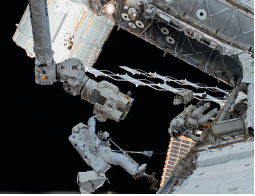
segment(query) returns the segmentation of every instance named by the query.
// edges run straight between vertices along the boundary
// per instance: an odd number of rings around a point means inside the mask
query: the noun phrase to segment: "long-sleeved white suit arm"
[[[96,119],[95,121],[96,116],[92,116],[88,121],[88,128],[87,132],[90,138],[87,139],[94,139],[94,138],[96,134],[95,133],[96,129],[95,131],[96,126],[95,128],[96,124]]]

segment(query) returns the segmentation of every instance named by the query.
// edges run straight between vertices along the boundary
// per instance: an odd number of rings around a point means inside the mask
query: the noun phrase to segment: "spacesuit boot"
[[[139,166],[137,170],[140,172],[138,173],[141,173],[145,171],[147,164],[141,164],[143,165]]]
[[[135,174],[140,174],[144,173],[146,168],[147,164],[143,164],[138,167],[137,166],[129,173],[133,176],[137,175]]]

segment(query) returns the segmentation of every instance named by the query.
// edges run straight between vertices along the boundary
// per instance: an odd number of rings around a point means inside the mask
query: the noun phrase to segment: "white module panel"
[[[90,12],[88,10],[86,6],[67,0],[47,0],[50,28],[52,47],[54,54],[54,60],[58,63],[71,57],[80,59],[85,66],[93,66],[100,53],[105,42],[115,24],[114,20],[103,16],[94,15]],[[33,48],[33,40],[31,23],[29,6],[28,5],[18,25],[17,23],[17,28],[13,36],[13,41],[19,46],[26,50],[27,55],[31,58],[35,56]]]

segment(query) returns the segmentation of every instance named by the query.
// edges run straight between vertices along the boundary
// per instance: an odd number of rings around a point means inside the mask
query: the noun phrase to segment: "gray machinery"
[[[99,121],[104,121],[108,118],[112,119],[116,121],[123,120],[127,115],[134,100],[127,95],[120,92],[118,87],[106,81],[102,81],[99,83],[89,78],[85,73],[89,66],[83,65],[82,61],[76,58],[71,58],[59,63],[54,62],[53,55],[53,51],[51,47],[51,41],[48,16],[47,1],[41,1],[31,0],[29,3],[31,23],[32,24],[33,40],[34,45],[33,49],[35,56],[35,83],[42,85],[50,85],[57,81],[62,81],[64,90],[74,96],[80,95],[82,99],[86,100],[94,105],[93,113],[96,115]]]
[[[54,56],[57,62],[69,57],[75,57],[80,59],[85,66],[92,66],[99,54],[103,45],[115,23],[121,28],[154,45],[166,53],[169,53],[200,69],[218,79],[234,86],[233,79],[243,77],[243,71],[246,67],[240,61],[240,53],[243,56],[253,56],[254,48],[254,30],[253,1],[248,1],[240,0],[236,1],[226,0],[202,0],[198,1],[194,0],[189,1],[177,0],[159,0],[155,1],[147,0],[131,0],[119,1],[87,0],[71,0],[55,1],[47,0],[49,11],[50,27]],[[33,37],[31,33],[31,25],[29,15],[31,11],[27,8],[15,33],[13,39],[18,45],[25,49],[29,56],[34,57],[36,52],[33,49]],[[101,28],[101,32],[96,30]]]
[[[189,1],[183,0],[160,0],[156,1],[146,0],[128,0],[118,2],[115,18],[118,26],[163,50],[164,54],[169,53],[193,66],[226,83],[233,86],[233,93],[227,97],[229,98],[218,121],[228,119],[228,111],[233,103],[240,89],[240,81],[248,86],[241,88],[241,91],[248,93],[248,107],[245,122],[246,128],[254,128],[254,105],[253,107],[254,78],[254,1],[246,1],[240,0],[236,1],[226,0],[193,0]]]
[[[247,84],[246,88],[242,88],[243,91],[248,93],[248,108],[245,123],[247,128],[254,126],[253,114],[254,68],[254,18],[253,5],[254,1],[244,1],[240,0],[236,1],[226,0],[199,0],[201,1],[193,0],[189,1],[181,0],[160,0],[156,1],[146,0],[128,0],[118,2],[115,18],[118,26],[163,50],[164,54],[169,53],[193,66],[226,83],[234,87],[232,90],[238,93],[235,89],[237,85],[237,81],[241,78],[241,82]],[[230,107],[236,97],[232,97],[220,117],[221,120],[225,118],[227,107]]]
[[[253,127],[253,90],[254,16],[253,16],[253,1],[231,1],[231,0],[62,0],[51,1],[51,0],[46,1],[41,13],[36,11],[38,19],[34,20],[29,18],[31,11],[28,6],[13,37],[13,39],[17,44],[26,50],[28,56],[36,57],[36,72],[38,78],[36,81],[39,82],[39,75],[44,76],[44,81],[40,83],[51,83],[59,79],[63,82],[68,77],[71,84],[75,74],[66,77],[54,76],[54,69],[62,73],[60,63],[71,58],[79,58],[85,67],[84,70],[89,70],[98,57],[105,41],[116,23],[120,27],[163,50],[165,55],[167,52],[183,60],[189,64],[234,87],[239,78],[248,86],[241,91],[248,93],[248,117],[251,117],[245,121],[248,127]],[[108,117],[116,120],[127,111],[133,100],[129,100],[128,106],[118,107],[115,99],[116,110],[109,110],[110,107],[107,107],[107,110],[100,109],[101,106],[91,97],[80,95],[95,105],[94,112],[100,119],[105,120]],[[91,81],[86,83],[81,79],[83,77],[88,78],[79,74],[81,84],[89,87],[79,93],[93,94],[97,97],[98,92],[91,89],[90,93],[86,93],[86,89],[90,88],[87,83],[94,83]],[[70,90],[67,91],[75,95],[79,92],[78,88],[70,87]],[[50,66],[54,56],[57,65]],[[37,68],[39,65],[47,65],[44,70]],[[48,26],[48,11],[47,11],[46,4],[50,13],[49,15],[50,26]],[[52,41],[49,36],[49,28],[52,36]],[[49,75],[42,75],[42,71]],[[63,88],[68,89],[69,85],[67,85]],[[115,105],[109,102],[108,106]],[[32,34],[32,26],[35,26]],[[51,50],[51,43],[53,47]]]

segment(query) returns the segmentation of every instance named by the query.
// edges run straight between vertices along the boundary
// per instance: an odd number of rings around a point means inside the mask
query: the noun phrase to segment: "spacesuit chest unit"
[[[103,148],[100,144],[101,140],[92,132],[91,134],[89,129],[84,132],[85,131],[84,126],[85,128],[84,124],[80,123],[78,125],[73,128],[72,132],[73,134],[68,138],[71,143],[75,148],[83,159],[87,164],[87,165],[91,166],[94,171],[98,174],[100,175],[104,174],[107,170],[111,168],[112,167],[108,164],[102,159],[101,159],[99,155],[107,148]]]

